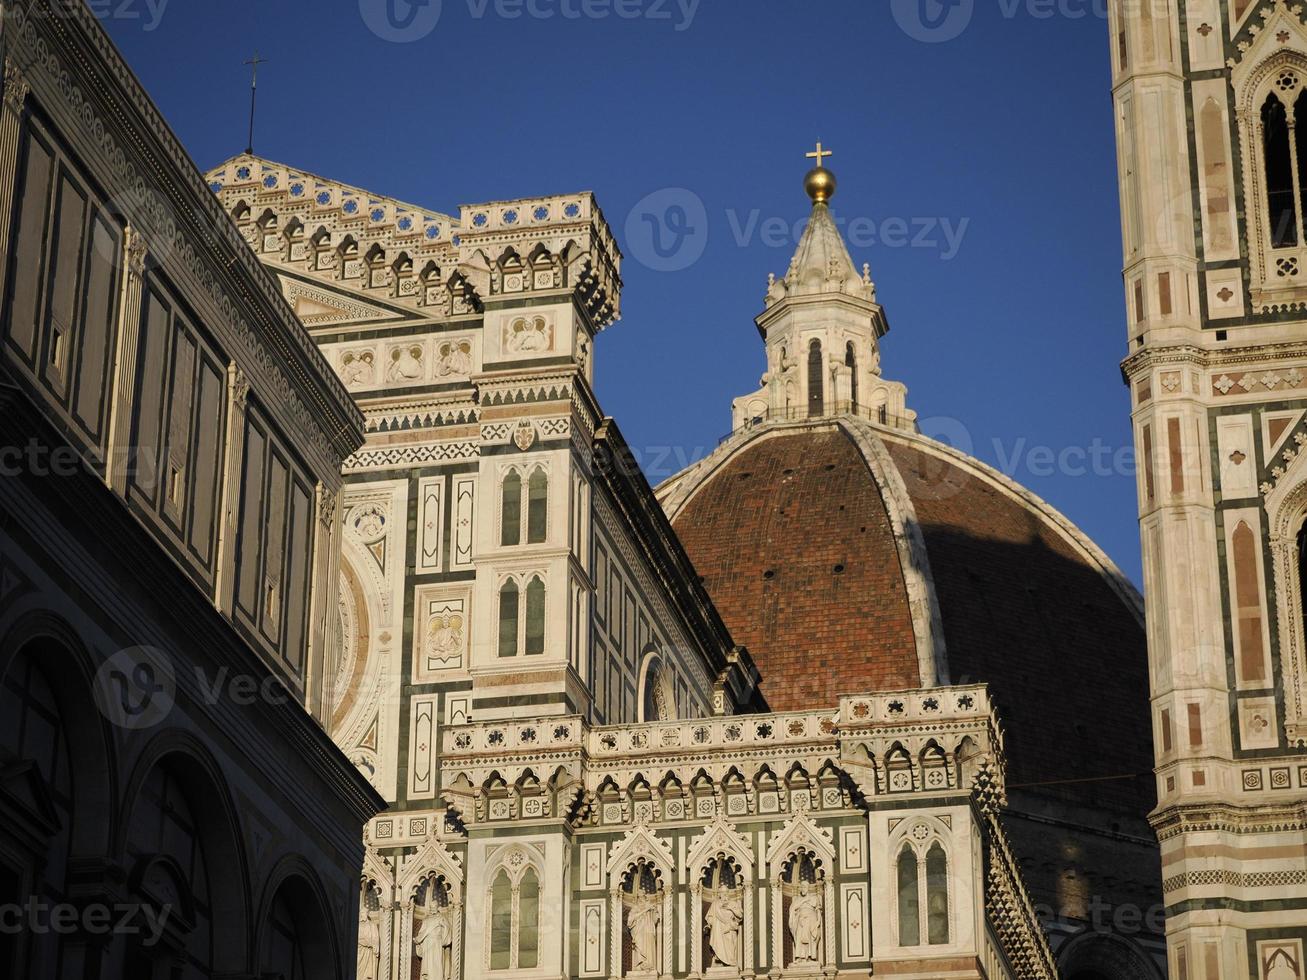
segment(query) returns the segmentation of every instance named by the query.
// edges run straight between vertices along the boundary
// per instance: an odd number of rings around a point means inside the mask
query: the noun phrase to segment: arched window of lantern
[[[808,413],[810,417],[822,416],[825,412],[824,399],[824,372],[821,340],[813,339],[809,345],[808,360]]]
[[[501,545],[507,547],[520,545],[521,540],[521,528],[523,483],[521,474],[515,469],[510,469],[504,477],[501,487]]]
[[[853,343],[851,341],[846,344],[845,365],[850,369],[850,396],[852,408],[856,411],[859,401],[859,382],[856,356]]]
[[[489,867],[486,880],[490,882],[486,898],[487,921],[485,959],[488,969],[493,971],[532,970],[539,966],[541,893],[543,877],[540,867],[524,847],[512,847]]]

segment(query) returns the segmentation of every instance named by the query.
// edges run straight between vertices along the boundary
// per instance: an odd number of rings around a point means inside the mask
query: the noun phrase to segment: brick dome
[[[1062,515],[993,469],[953,449],[912,433],[845,416],[802,422],[773,422],[734,436],[708,458],[661,485],[658,496],[736,641],[748,647],[763,676],[763,693],[776,711],[834,705],[841,693],[988,682],[1006,728],[1010,783],[1056,785],[1055,794],[1139,811],[1152,781],[1102,777],[1148,773],[1151,768],[1146,651],[1140,598],[1116,567]]]

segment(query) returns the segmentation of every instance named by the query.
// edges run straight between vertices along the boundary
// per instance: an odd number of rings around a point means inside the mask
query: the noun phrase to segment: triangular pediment
[[[751,846],[747,838],[738,831],[734,825],[719,814],[712,824],[707,827],[702,835],[693,840],[686,863],[693,874],[719,853],[723,853],[736,859],[746,876],[752,877],[754,860]]]
[[[398,310],[362,300],[336,289],[284,275],[278,275],[283,293],[300,321],[309,329],[349,324],[391,321],[407,319],[408,315]]]
[[[1292,8],[1283,0],[1270,0],[1253,4],[1246,13],[1235,35],[1238,54],[1228,61],[1236,91],[1242,91],[1251,74],[1258,71],[1265,61],[1279,53],[1296,53],[1307,57],[1307,27],[1294,11],[1298,6]]]
[[[628,866],[641,859],[648,861],[663,872],[668,883],[673,879],[675,864],[672,849],[669,842],[658,837],[646,824],[640,823],[627,832],[623,838],[615,843],[608,860],[609,873],[617,877],[626,872]]]

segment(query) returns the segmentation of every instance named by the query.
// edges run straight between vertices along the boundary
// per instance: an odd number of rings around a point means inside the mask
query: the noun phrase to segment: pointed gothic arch
[[[692,840],[686,864],[691,880],[691,914],[690,929],[692,970],[705,972],[713,966],[712,959],[715,952],[720,960],[722,951],[711,951],[704,939],[715,887],[727,889],[726,901],[736,906],[740,919],[740,935],[736,963],[722,962],[748,975],[754,973],[754,888],[755,860],[749,840],[723,815],[719,814],[700,836]]]
[[[792,817],[773,838],[767,848],[766,865],[771,891],[772,925],[772,964],[779,969],[790,966],[791,944],[790,911],[797,892],[803,891],[805,900],[815,893],[820,899],[820,968],[834,971],[835,901],[834,878],[835,850],[830,832],[818,826],[809,813],[801,812]]]
[[[634,889],[640,887],[645,895],[662,896],[656,906],[641,908],[638,914],[649,916],[656,912],[656,922],[652,927],[657,945],[656,959],[660,974],[671,976],[675,933],[672,929],[673,899],[676,867],[670,842],[660,838],[643,822],[635,826],[613,845],[607,864],[610,890],[611,956],[610,977],[621,978],[629,973],[630,952],[625,946],[623,938]],[[651,891],[647,885],[652,878],[656,885]]]

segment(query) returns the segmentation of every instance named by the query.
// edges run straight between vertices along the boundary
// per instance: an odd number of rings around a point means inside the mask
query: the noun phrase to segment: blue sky
[[[264,156],[437,210],[453,211],[462,203],[593,190],[626,252],[623,319],[601,337],[596,354],[598,395],[658,480],[711,449],[730,427],[730,399],[755,389],[764,363],[755,327],[768,272],[783,274],[809,205],[800,185],[815,140],[824,140],[841,185],[833,209],[848,225],[855,262],[869,262],[892,327],[882,349],[885,376],[904,381],[927,430],[947,433],[1067,513],[1138,582],[1139,556],[1127,399],[1117,366],[1126,348],[1104,0],[867,0],[432,0],[423,8],[392,0],[92,0],[96,10],[198,164],[207,168],[245,148],[249,56],[262,52],[257,151]],[[641,216],[652,209],[675,219],[683,206],[689,233],[669,259],[654,251]]]

